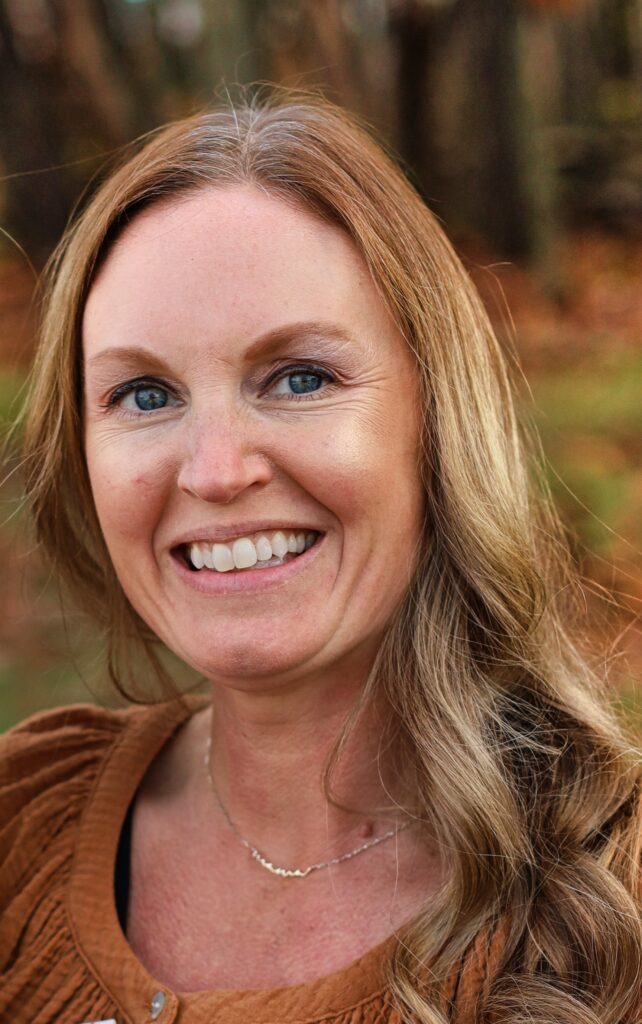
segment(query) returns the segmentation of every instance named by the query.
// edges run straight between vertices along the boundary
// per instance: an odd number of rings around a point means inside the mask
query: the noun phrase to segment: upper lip
[[[198,527],[185,532],[171,543],[169,547],[174,548],[192,543],[206,542],[217,543],[231,542],[236,539],[258,533],[275,532],[279,530],[293,532],[312,532],[319,533],[324,532],[316,526],[306,524],[301,520],[294,521],[274,518],[269,520],[256,520],[224,525]]]

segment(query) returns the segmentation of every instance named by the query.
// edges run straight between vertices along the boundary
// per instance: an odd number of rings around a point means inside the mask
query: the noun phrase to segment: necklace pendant
[[[314,865],[304,869],[289,869],[276,866],[262,855],[259,850],[253,847],[249,847],[252,857],[264,868],[271,873],[279,877],[286,878],[301,878],[306,877],[318,866]]]
[[[207,744],[204,762],[210,787],[224,817],[230,829],[241,845],[245,847],[257,863],[263,868],[272,874],[282,878],[305,878],[313,872],[335,866],[345,862],[391,838],[395,837],[413,824],[412,820],[404,823],[378,837],[370,839],[355,849],[340,856],[335,857],[327,861],[313,864],[304,869],[289,869],[276,866],[261,854],[259,850],[245,838],[241,834],[229,815],[221,799],[212,777],[210,759],[211,737]],[[370,823],[368,831],[373,831]]]

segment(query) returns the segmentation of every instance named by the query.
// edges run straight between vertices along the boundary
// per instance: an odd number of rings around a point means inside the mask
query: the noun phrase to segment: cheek
[[[143,544],[152,538],[154,527],[167,496],[169,466],[164,462],[148,457],[140,450],[133,453],[114,441],[110,444],[87,444],[87,460],[90,483],[100,525],[108,548],[115,560],[122,545]]]
[[[425,498],[419,470],[419,435],[414,416],[399,410],[397,402],[391,402],[382,408],[355,409],[354,415],[329,418],[324,430],[319,432],[313,445],[309,438],[299,449],[300,466],[299,481],[346,526],[359,526],[374,536],[389,535],[398,543],[414,542],[422,520]]]

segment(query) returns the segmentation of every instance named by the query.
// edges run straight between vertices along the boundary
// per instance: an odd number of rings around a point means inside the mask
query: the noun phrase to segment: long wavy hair
[[[387,699],[398,755],[411,779],[418,809],[449,861],[449,880],[400,937],[390,965],[391,988],[401,1019],[436,1024],[449,1020],[527,1024],[638,1024],[642,1018],[642,759],[609,703],[606,688],[567,631],[573,580],[562,531],[524,448],[505,360],[478,295],[438,223],[388,154],[354,118],[321,97],[275,90],[167,126],[147,136],[105,180],[61,243],[49,266],[41,339],[34,370],[26,431],[26,485],[39,536],[61,577],[106,626],[113,677],[120,680],[118,654],[138,638],[154,659],[154,639],[125,599],[108,556],[94,509],[83,450],[80,316],[93,279],[111,243],[138,212],[159,200],[243,182],[305,207],[341,226],[356,243],[415,358],[423,390],[423,476],[429,509],[419,569],[382,643],[371,685]],[[487,965],[483,984],[466,988],[466,974],[480,958]]]

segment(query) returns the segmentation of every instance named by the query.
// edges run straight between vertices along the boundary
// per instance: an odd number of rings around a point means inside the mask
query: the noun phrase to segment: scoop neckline
[[[216,989],[192,992],[176,992],[154,978],[135,954],[120,925],[115,901],[114,874],[118,847],[127,811],[151,763],[176,730],[191,716],[208,705],[207,697],[191,696],[144,708],[128,709],[121,713],[129,718],[102,765],[82,817],[67,894],[67,912],[76,945],[93,974],[128,1020],[150,1020],[151,1001],[162,992],[165,1001],[157,1024],[171,1024],[180,1009],[183,1024],[204,1024],[214,1018],[227,1024],[267,1024],[275,1021],[302,1024],[338,1015],[379,996],[386,987],[385,968],[396,942],[393,935],[341,969],[298,985],[264,989]]]

